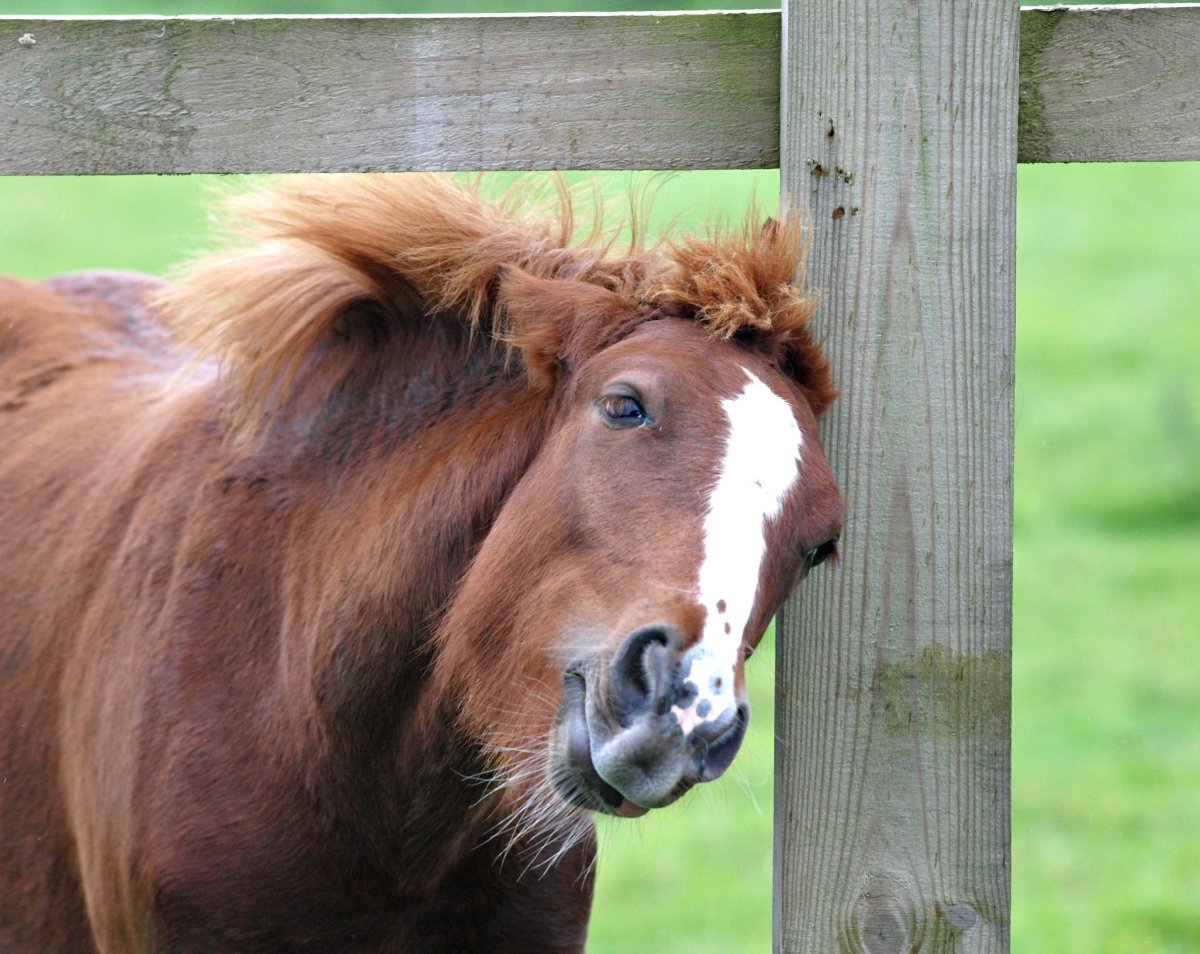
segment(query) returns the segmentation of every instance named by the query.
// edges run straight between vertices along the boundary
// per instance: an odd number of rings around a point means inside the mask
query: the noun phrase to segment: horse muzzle
[[[564,672],[564,695],[555,720],[552,741],[552,772],[557,789],[567,801],[586,809],[633,817],[673,802],[696,783],[716,779],[729,767],[743,740],[749,717],[748,704],[734,697],[732,681],[710,674],[698,650],[684,651],[682,635],[672,626],[658,624],[639,628],[627,638],[607,667],[591,661],[572,664]]]

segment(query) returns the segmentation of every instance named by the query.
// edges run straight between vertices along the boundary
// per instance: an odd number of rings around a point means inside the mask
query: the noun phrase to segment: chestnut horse
[[[240,200],[242,243],[193,267],[176,286],[113,272],[0,283],[0,950],[22,952],[527,952],[583,950],[595,848],[592,812],[637,816],[724,772],[738,750],[748,719],[742,666],[793,583],[834,550],[843,506],[817,438],[816,420],[834,396],[827,367],[805,325],[813,304],[792,283],[800,262],[796,229],[775,223],[618,253],[612,241],[575,242],[569,201],[553,214],[518,196],[493,201],[447,177],[421,175],[290,178]]]

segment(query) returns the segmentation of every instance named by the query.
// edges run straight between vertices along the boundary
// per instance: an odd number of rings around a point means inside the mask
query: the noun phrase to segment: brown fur
[[[795,229],[780,227],[616,255],[611,243],[572,245],[572,212],[542,218],[516,195],[496,204],[442,176],[291,178],[239,203],[251,244],[202,262],[171,289],[131,275],[83,275],[42,284],[0,280],[0,847],[0,951],[581,951],[586,926],[594,848],[590,818],[554,796],[543,753],[562,687],[563,667],[582,652],[602,661],[647,613],[695,631],[694,611],[680,596],[696,563],[696,513],[720,444],[710,416],[747,366],[788,398],[814,449],[816,417],[834,395],[826,367],[804,327],[811,305],[788,284],[799,265]],[[837,532],[842,507],[823,457],[806,456],[803,499],[791,500],[774,535],[764,597],[746,637],[748,653],[812,548]],[[605,380],[633,366],[679,400],[658,439],[632,441],[590,424]]]
[[[550,281],[567,279],[612,291],[645,319],[658,311],[696,319],[715,337],[753,339],[776,350],[801,376],[818,416],[835,396],[827,366],[805,327],[814,303],[797,289],[804,281],[800,224],[740,228],[640,253],[641,237],[634,234],[627,254],[614,254],[615,237],[603,237],[602,213],[593,214],[592,245],[572,245],[577,219],[571,194],[559,188],[557,216],[547,217],[545,197],[516,188],[495,204],[484,201],[478,192],[442,175],[417,174],[401,177],[351,176],[297,176],[270,190],[236,199],[229,206],[252,245],[210,257],[193,268],[159,299],[180,339],[203,354],[222,357],[233,396],[230,410],[236,435],[251,438],[280,394],[291,394],[297,376],[315,371],[309,365],[317,346],[334,332],[352,339],[345,315],[350,308],[379,335],[409,312],[441,314],[524,349],[534,381],[549,385],[546,373],[572,347],[559,339],[574,324],[547,320],[543,311],[510,307],[525,276]],[[375,348],[374,336],[365,333],[334,356],[325,356],[313,399],[318,401],[347,377],[360,356],[353,345]],[[600,329],[612,339],[628,332],[628,324],[592,322],[585,326],[594,339],[580,344],[592,350],[604,345]]]

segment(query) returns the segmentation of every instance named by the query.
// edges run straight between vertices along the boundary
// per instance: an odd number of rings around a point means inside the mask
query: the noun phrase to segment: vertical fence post
[[[809,280],[823,301],[818,319],[843,395],[824,423],[823,437],[848,503],[841,567],[816,571],[784,611],[779,626],[776,829],[775,949],[790,952],[1008,951],[1010,928],[1010,712],[1015,210],[1018,3],[1013,0],[785,0],[781,158],[784,204],[810,208],[815,229]]]

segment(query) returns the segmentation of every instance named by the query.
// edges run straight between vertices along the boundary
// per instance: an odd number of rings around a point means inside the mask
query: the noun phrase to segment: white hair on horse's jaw
[[[744,632],[756,604],[762,563],[766,552],[766,526],[779,514],[799,475],[803,437],[790,405],[747,369],[747,384],[737,396],[721,401],[729,424],[724,454],[703,524],[704,555],[698,571],[697,594],[706,611],[703,634],[686,655],[684,681],[693,682],[698,693],[686,708],[673,707],[673,712],[685,734],[706,721],[718,719],[735,704],[734,678]]]
[[[484,791],[475,804],[479,805],[498,795],[507,807],[485,834],[480,847],[494,842],[497,846],[495,864],[501,869],[511,859],[522,866],[516,880],[520,880],[532,871],[540,879],[550,873],[561,858],[595,832],[590,812],[565,802],[556,785],[556,768],[549,746],[505,746],[493,744],[489,746],[494,755],[506,755],[507,768],[485,772],[473,780],[484,786]],[[594,856],[579,875],[580,880],[586,880],[596,864]],[[508,793],[516,793],[515,799],[505,798]]]

